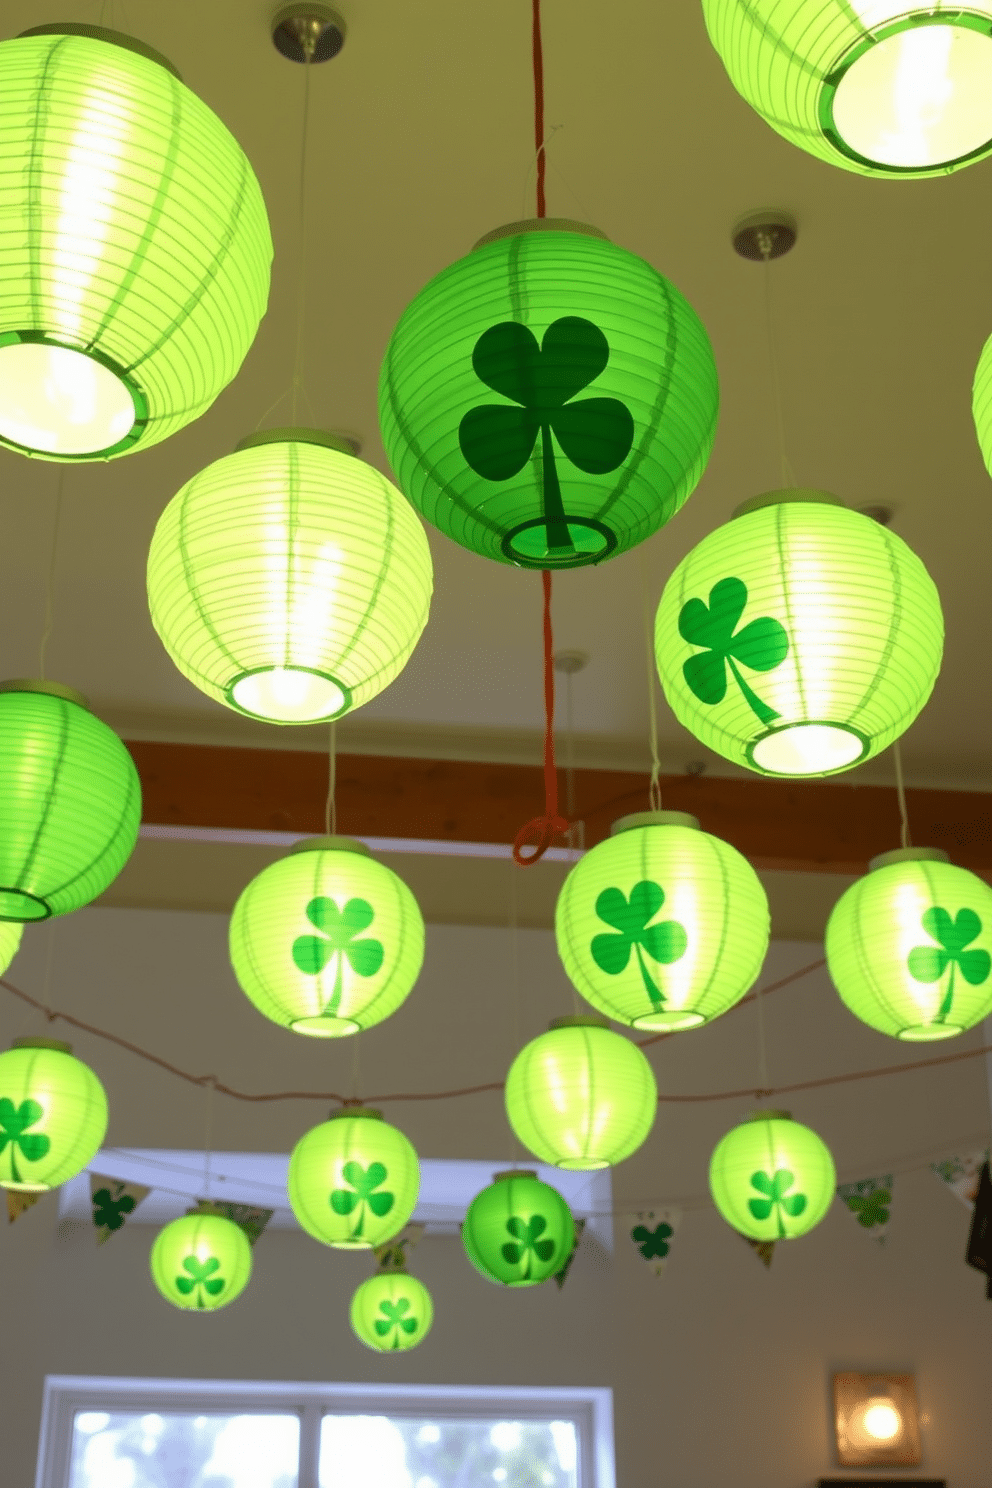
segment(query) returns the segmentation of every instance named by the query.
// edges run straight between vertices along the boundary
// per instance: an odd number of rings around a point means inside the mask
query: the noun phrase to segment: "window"
[[[614,1488],[611,1391],[603,1389],[337,1385],[48,1377],[45,1387],[38,1488],[457,1488]]]

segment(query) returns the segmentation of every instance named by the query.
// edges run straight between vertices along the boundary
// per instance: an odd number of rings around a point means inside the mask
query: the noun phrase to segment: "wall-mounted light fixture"
[[[922,1460],[914,1376],[907,1374],[864,1374],[851,1372],[834,1374],[833,1380],[835,1428],[838,1463],[846,1467],[915,1466]]]

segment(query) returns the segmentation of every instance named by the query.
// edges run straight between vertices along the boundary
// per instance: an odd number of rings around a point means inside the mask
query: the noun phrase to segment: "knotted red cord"
[[[536,163],[536,188],[537,218],[542,219],[546,216],[545,201],[545,149],[544,126],[543,56],[541,16],[541,0],[532,0],[532,31],[535,141]]]
[[[553,637],[551,618],[551,572],[544,569],[542,576],[544,601],[543,616],[545,727],[544,759],[545,807],[544,815],[530,820],[518,833],[513,844],[513,858],[519,866],[529,866],[540,860],[556,836],[566,833],[569,829],[569,822],[559,814],[557,769],[555,761],[553,732],[555,691],[554,686]],[[537,833],[536,847],[531,854],[525,855],[522,848]]]

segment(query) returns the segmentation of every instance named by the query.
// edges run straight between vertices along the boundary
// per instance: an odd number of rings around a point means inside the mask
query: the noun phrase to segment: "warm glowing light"
[[[891,1441],[899,1434],[902,1424],[901,1416],[889,1400],[877,1398],[868,1402],[863,1417],[864,1430],[874,1439],[880,1441]]]
[[[264,719],[286,723],[313,721],[338,715],[344,707],[346,695],[332,680],[300,669],[275,667],[268,670],[243,676],[231,689],[232,700],[245,712]]]
[[[848,768],[863,755],[863,741],[858,735],[841,727],[824,724],[800,724],[769,734],[755,744],[751,755],[755,764],[762,770],[770,774],[804,776],[824,774]]]
[[[129,433],[135,421],[135,405],[126,385],[113,372],[83,353],[57,346],[26,342],[0,347],[0,437],[16,445],[60,455],[83,455],[115,445]]]

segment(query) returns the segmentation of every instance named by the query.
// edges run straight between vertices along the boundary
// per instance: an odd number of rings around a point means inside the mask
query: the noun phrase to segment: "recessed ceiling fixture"
[[[402,1271],[398,1272],[380,1272],[364,1281],[354,1293],[350,1308],[350,1324],[357,1338],[374,1351],[382,1353],[409,1350],[423,1341],[433,1324],[433,1299],[425,1285],[416,1278]]]
[[[57,1187],[83,1170],[98,1151],[107,1130],[108,1110],[104,1088],[92,1069],[73,1056],[70,1044],[45,1038],[20,1038],[0,1058],[0,1187],[17,1191],[39,1193]]]
[[[715,1205],[726,1222],[748,1238],[764,1243],[799,1237],[819,1223],[828,1210],[835,1192],[836,1174],[829,1148],[813,1130],[793,1120],[789,1112],[759,1109],[723,1137],[712,1154],[709,1173],[710,1189]]]
[[[543,1282],[563,1269],[574,1249],[574,1223],[568,1204],[556,1189],[540,1181],[534,1171],[515,1169],[495,1174],[492,1184],[475,1196],[468,1208],[462,1228],[462,1240],[468,1258],[482,1275],[494,1282],[513,1288],[529,1287]]]
[[[882,1374],[844,1372],[833,1375],[835,1437],[839,1465],[847,1467],[915,1466],[921,1462],[920,1422],[914,1376],[907,1374]]]
[[[325,62],[337,56],[343,47],[346,33],[345,23],[338,13],[326,5],[314,3],[310,0],[281,7],[273,19],[272,39],[277,50],[289,60],[304,64]]]
[[[139,41],[99,27],[69,23],[37,27],[0,44],[0,192],[4,201],[3,272],[0,293],[0,444],[52,460],[108,459],[158,442],[199,417],[240,369],[266,307],[272,247],[265,207],[257,180],[242,150],[218,117],[182,83],[169,63]]]
[[[183,1311],[215,1311],[231,1303],[243,1292],[252,1276],[252,1248],[243,1230],[223,1215],[197,1212],[174,1220],[160,1231],[151,1249],[150,1268],[153,1281],[163,1298]]]
[[[399,1233],[413,1213],[419,1193],[420,1173],[416,1151],[403,1133],[383,1120],[380,1111],[352,1105],[332,1114],[329,1120],[305,1134],[296,1145],[290,1158],[287,1187],[291,1206],[300,1226],[321,1243],[341,1249],[370,1249]]]

